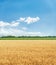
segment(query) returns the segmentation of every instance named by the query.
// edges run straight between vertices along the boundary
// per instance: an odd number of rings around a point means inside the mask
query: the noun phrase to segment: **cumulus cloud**
[[[24,17],[26,18],[20,17],[19,20],[13,21],[10,23],[8,22],[0,21],[0,27],[5,26],[17,26],[21,23],[18,22],[26,22],[28,24],[37,22],[41,19],[38,17],[33,18],[31,17]]]
[[[30,17],[26,17],[24,18],[22,17],[18,20],[16,21],[25,22],[28,24],[37,22],[41,19],[38,17],[34,17],[36,18]]]
[[[5,26],[11,25],[7,22],[0,21],[0,27]]]
[[[0,27],[11,26],[18,26],[19,24],[19,22],[14,22],[14,21],[10,23],[2,21],[0,21]]]
[[[22,32],[23,31],[19,30],[12,28],[6,29],[8,28],[0,28],[0,36],[20,36]]]
[[[10,29],[6,28],[0,28],[0,36],[44,36],[44,34],[40,32],[30,32],[29,30],[29,32],[22,30],[14,28],[8,28]]]
[[[37,22],[41,19],[38,17],[33,18],[31,17],[23,17],[25,18],[21,17],[19,19],[15,21],[9,22],[0,21],[0,36],[10,36],[8,35],[13,36],[36,36],[40,35],[41,37],[42,33],[38,32],[27,32],[27,27],[22,27],[21,25],[21,29],[17,29],[20,28],[19,24],[21,23],[19,22],[24,22],[28,24]]]
[[[21,23],[17,22],[14,21],[10,23],[10,26],[17,26]]]
[[[37,22],[41,19],[38,17],[35,18],[27,17],[25,21],[27,24],[34,23],[35,22]]]
[[[22,18],[22,17],[18,20],[21,21],[25,21],[25,18]]]
[[[9,26],[17,26],[21,23],[19,22],[26,22],[28,24],[37,22],[41,19],[38,17],[33,18],[31,17],[24,17],[26,18],[21,17],[21,18],[18,19],[20,20],[13,21],[9,23],[9,22],[0,21],[0,27]]]

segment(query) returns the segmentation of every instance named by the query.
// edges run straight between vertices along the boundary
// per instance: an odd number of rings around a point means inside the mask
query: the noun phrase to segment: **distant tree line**
[[[1,37],[0,38],[56,38],[56,36],[3,36]]]

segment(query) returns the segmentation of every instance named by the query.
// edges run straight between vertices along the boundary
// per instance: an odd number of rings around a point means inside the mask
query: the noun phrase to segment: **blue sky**
[[[19,35],[23,35],[21,34],[26,35],[41,35],[39,36],[43,35],[41,36],[46,35],[56,35],[55,31],[56,33],[56,0],[0,0],[0,36],[3,35],[9,35],[7,34],[12,35],[12,32],[15,36],[17,33],[17,37]],[[25,19],[24,18],[26,19],[22,21],[21,19]],[[15,32],[15,30],[17,31],[19,32]],[[30,22],[29,20],[30,18]]]

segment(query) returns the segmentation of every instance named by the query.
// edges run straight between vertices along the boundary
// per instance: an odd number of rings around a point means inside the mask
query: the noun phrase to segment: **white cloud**
[[[19,21],[25,21],[25,18],[20,18]]]
[[[43,33],[35,32],[24,32],[24,36],[41,36],[42,34]]]
[[[17,22],[14,21],[10,23],[10,26],[17,26],[21,23]]]
[[[21,21],[25,21],[25,18],[21,17],[17,20],[15,20],[19,22],[19,21],[23,22]]]
[[[37,22],[41,19],[38,17],[33,18],[31,17],[24,17],[26,18],[21,17],[21,18],[18,19],[20,20],[13,21],[9,23],[9,22],[0,21],[0,27],[9,26],[17,26],[21,23],[19,22],[26,22],[28,24]]]
[[[20,22],[25,22],[25,23],[30,24],[30,23],[38,22],[41,19],[39,17],[31,18],[31,17],[25,17],[25,18],[23,18],[21,17],[21,18],[19,18],[19,20],[13,21],[12,22],[4,22],[4,21],[0,21],[0,36],[8,36],[8,35],[11,35],[11,36],[37,36],[40,35],[41,37],[42,33],[39,32],[27,32],[27,27],[23,27],[21,26],[21,30],[19,29],[18,28],[20,28],[19,26]],[[17,28],[17,26],[19,27]],[[16,29],[17,28],[17,29]]]
[[[45,36],[43,33],[39,32],[29,32],[22,30],[14,28],[8,28],[10,29],[6,28],[0,28],[0,36]]]
[[[0,27],[5,26],[11,25],[7,22],[0,21]]]
[[[13,28],[8,28],[10,29],[4,28],[0,28],[0,36],[20,36],[22,32],[23,31]]]
[[[33,18],[31,17],[26,17],[24,18],[22,17],[18,20],[16,21],[25,22],[28,24],[37,22],[41,19],[38,17]]]
[[[10,23],[2,21],[0,21],[0,27],[11,26],[18,26],[19,24],[19,22],[14,22],[14,21]]]
[[[38,17],[35,18],[27,17],[25,21],[26,22],[28,23],[26,24],[35,23],[33,22],[37,22],[41,19]]]

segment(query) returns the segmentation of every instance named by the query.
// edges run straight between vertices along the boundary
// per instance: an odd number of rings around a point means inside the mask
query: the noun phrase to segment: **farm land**
[[[0,65],[56,65],[56,40],[0,40]]]

